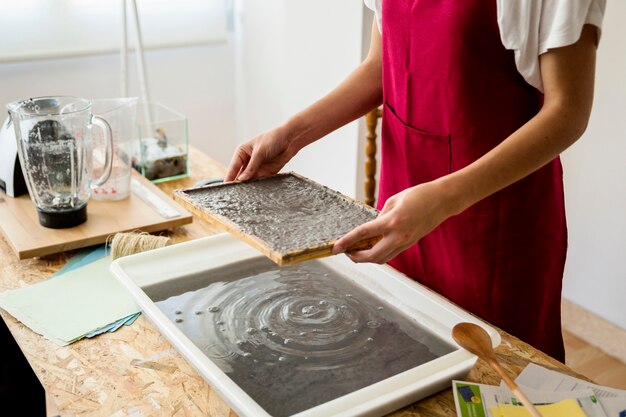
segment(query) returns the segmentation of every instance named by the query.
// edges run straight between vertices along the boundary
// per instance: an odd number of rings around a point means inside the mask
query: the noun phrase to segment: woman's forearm
[[[538,114],[499,145],[474,163],[463,169],[438,180],[449,196],[450,211],[457,213],[497,191],[523,178],[541,167],[553,159],[575,142],[584,132],[590,114],[593,96],[596,38],[595,27],[586,26],[580,39],[575,45],[550,51],[541,57],[542,75],[545,87],[544,105]]]
[[[372,28],[372,41],[368,57],[342,82],[328,94],[307,108],[291,117],[280,129],[285,129],[287,134],[299,149],[328,134],[338,128],[362,116],[382,103],[382,73],[381,38],[375,23]]]

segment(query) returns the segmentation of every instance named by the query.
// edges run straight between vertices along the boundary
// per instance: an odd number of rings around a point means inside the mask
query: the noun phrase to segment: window
[[[1,0],[0,5],[0,62],[6,62],[113,52],[119,51],[122,37],[122,10],[123,0]],[[224,41],[226,37],[228,0],[136,0],[143,40],[144,48],[174,47]],[[127,11],[128,49],[134,48],[135,43],[133,14]]]

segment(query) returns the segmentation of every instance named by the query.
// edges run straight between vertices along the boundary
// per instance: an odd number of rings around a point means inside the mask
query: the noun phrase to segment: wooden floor
[[[566,354],[566,364],[575,371],[586,376],[599,384],[626,390],[626,364],[619,360],[613,357],[608,355],[601,350],[587,343],[569,332],[565,331],[563,332]]]
[[[606,354],[598,348],[590,345],[581,339],[564,330],[563,334],[566,353],[566,364],[575,371],[586,376],[594,381],[598,384],[626,390],[626,364],[617,359]],[[48,415],[50,417],[58,415],[56,408],[50,399],[47,397]]]

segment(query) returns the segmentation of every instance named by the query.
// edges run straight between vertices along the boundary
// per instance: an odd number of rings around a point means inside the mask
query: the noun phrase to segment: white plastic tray
[[[259,252],[228,234],[221,234],[117,259],[111,266],[112,272],[129,291],[143,311],[169,340],[241,417],[270,417],[268,413],[262,408],[223,372],[175,326],[144,292],[143,288],[166,282],[174,283],[188,276],[208,271],[235,263],[262,257]],[[460,348],[451,353],[351,393],[296,414],[300,417],[357,416],[377,416],[385,414],[449,387],[452,379],[464,378],[476,361],[476,357]],[[500,342],[500,336],[495,330],[389,266],[369,264],[356,264],[341,255],[320,260],[326,265],[380,299],[395,306],[409,318],[417,321],[442,339],[455,346],[450,334],[455,324],[465,321],[481,325],[489,334],[495,348]]]

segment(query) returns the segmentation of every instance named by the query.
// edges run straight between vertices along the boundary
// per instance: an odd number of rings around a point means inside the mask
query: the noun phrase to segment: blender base
[[[72,211],[58,212],[47,212],[37,209],[40,226],[41,225],[48,228],[60,229],[73,227],[83,223],[87,220],[87,206],[85,203],[82,207]]]

